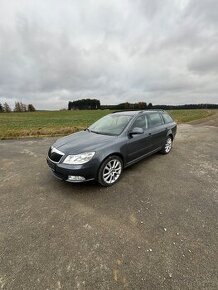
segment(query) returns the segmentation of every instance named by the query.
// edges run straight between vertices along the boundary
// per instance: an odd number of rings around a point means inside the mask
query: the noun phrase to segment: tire
[[[163,154],[167,154],[170,153],[171,149],[172,149],[173,141],[172,137],[170,136],[168,136],[163,147],[160,152]]]
[[[117,156],[113,155],[114,156],[110,156],[104,160],[100,167],[98,175],[98,181],[101,185],[106,187],[111,186],[116,183],[119,179],[122,173],[123,169],[123,163],[121,158]]]

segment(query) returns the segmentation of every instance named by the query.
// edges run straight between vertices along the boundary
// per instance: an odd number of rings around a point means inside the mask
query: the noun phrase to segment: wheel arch
[[[167,135],[167,137],[171,137],[172,141],[174,140],[174,136],[172,131],[170,130]]]
[[[125,167],[125,163],[124,156],[119,152],[112,152],[114,153],[110,153],[104,156],[104,157],[101,161],[98,168],[97,172],[99,173],[99,171],[104,161],[111,156],[117,156],[121,158],[122,162],[123,168]]]
[[[119,152],[112,152],[114,153],[107,154],[102,160],[99,167],[100,169],[101,164],[108,158],[112,156],[116,156],[120,157],[123,163],[123,167],[124,165],[124,156]]]

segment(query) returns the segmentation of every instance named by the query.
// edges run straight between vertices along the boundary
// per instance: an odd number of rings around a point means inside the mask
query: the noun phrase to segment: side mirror
[[[144,130],[142,128],[138,127],[134,127],[129,133],[130,136],[134,135],[143,134],[144,132]]]

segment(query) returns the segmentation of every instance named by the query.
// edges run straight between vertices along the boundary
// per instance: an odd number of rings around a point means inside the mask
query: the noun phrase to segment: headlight
[[[84,153],[83,153],[75,155],[68,155],[63,162],[63,163],[68,164],[75,164],[77,165],[86,163],[92,159],[95,154],[95,152],[86,152]]]

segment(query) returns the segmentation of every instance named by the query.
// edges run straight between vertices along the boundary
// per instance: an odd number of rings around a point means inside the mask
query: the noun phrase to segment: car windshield
[[[100,119],[93,124],[88,128],[89,130],[95,133],[107,135],[117,135],[121,134],[124,129],[132,118],[132,116],[125,115],[111,114],[112,115],[108,115]]]

